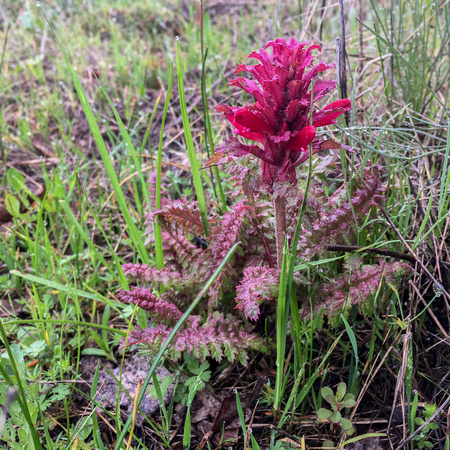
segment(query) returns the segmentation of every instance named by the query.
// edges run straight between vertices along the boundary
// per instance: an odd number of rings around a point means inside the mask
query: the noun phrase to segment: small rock
[[[120,364],[116,367],[111,363],[94,356],[86,356],[81,358],[80,363],[83,379],[91,382],[94,376],[98,361],[100,361],[97,392],[94,400],[104,408],[110,410],[115,410],[118,385],[114,378],[121,380],[122,389],[119,394],[119,400],[121,416],[126,419],[132,414],[135,395],[137,386],[139,379],[145,380],[150,368],[148,359],[137,355],[133,355],[125,359],[122,370]],[[152,380],[147,387],[147,393],[140,405],[141,411],[148,416],[159,412],[160,406],[159,402],[156,397],[149,396],[150,387],[154,385]],[[164,367],[159,367],[155,372],[160,381],[166,377],[170,376],[170,372]],[[171,400],[175,384],[171,384],[168,388],[163,402],[167,405]],[[142,425],[143,417],[139,412],[136,421],[138,425]],[[83,390],[90,395],[90,384],[87,389],[85,384]],[[122,390],[124,389],[128,392],[131,398]],[[106,367],[114,376],[114,377],[106,370]]]

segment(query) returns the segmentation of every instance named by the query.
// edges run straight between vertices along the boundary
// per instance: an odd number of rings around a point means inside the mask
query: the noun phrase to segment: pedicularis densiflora
[[[230,85],[239,87],[256,100],[241,107],[221,105],[217,107],[234,126],[234,133],[258,144],[248,145],[233,137],[219,147],[214,162],[219,162],[235,183],[230,210],[220,216],[212,207],[209,217],[210,237],[204,238],[208,246],[199,246],[194,237],[202,236],[203,226],[196,202],[184,198],[172,200],[166,195],[161,202],[161,208],[155,212],[154,203],[147,217],[148,233],[152,236],[152,223],[157,217],[162,230],[165,267],[160,270],[145,264],[125,264],[123,270],[138,285],[118,294],[122,301],[131,302],[148,311],[151,317],[151,326],[144,330],[137,328],[129,334],[128,345],[145,344],[152,353],[157,351],[183,313],[235,243],[240,240],[241,245],[209,290],[206,297],[196,313],[188,318],[167,351],[167,357],[176,360],[186,351],[202,360],[210,356],[220,361],[223,357],[246,364],[249,350],[266,351],[266,339],[253,332],[251,322],[260,319],[262,303],[275,300],[278,296],[282,250],[285,240],[293,237],[305,191],[304,177],[299,176],[300,166],[308,161],[310,155],[330,146],[316,136],[316,128],[334,124],[339,116],[352,107],[348,99],[337,100],[320,109],[315,104],[337,87],[335,81],[319,78],[335,65],[322,62],[316,65],[314,53],[321,50],[319,46],[292,40],[276,39],[248,57],[258,60],[259,64],[238,66],[234,73],[249,73],[251,78],[239,77],[230,81]],[[349,197],[345,188],[339,188],[331,195],[326,195],[322,184],[324,168],[334,161],[330,155],[313,160],[313,178],[307,194],[306,208],[297,255],[306,262],[325,256],[328,244],[355,243],[358,228],[385,198],[379,178],[380,167],[368,165],[351,184],[359,187]],[[302,315],[325,314],[332,325],[355,304],[362,312],[372,312],[383,300],[383,279],[394,284],[396,276],[409,269],[404,263],[382,261],[371,265],[363,264],[363,258],[352,258],[336,277],[336,268],[321,266],[320,275],[309,281],[299,271],[293,275],[300,302],[308,293],[314,292],[312,313],[309,298],[301,310]],[[154,193],[156,177],[152,176],[151,189]]]
[[[248,72],[253,75],[252,79],[242,77],[232,80],[230,84],[239,87],[255,98],[255,102],[241,107],[230,107],[223,105],[217,107],[235,127],[234,133],[253,141],[260,143],[263,147],[256,145],[244,145],[234,137],[219,148],[223,151],[238,156],[250,153],[261,159],[262,181],[273,195],[275,215],[277,247],[277,266],[281,268],[282,254],[286,229],[286,200],[283,190],[277,190],[284,181],[297,185],[296,168],[309,158],[309,145],[315,153],[320,150],[320,139],[315,139],[316,128],[335,123],[336,118],[352,107],[348,99],[338,100],[321,109],[315,109],[315,103],[328,93],[336,88],[336,81],[318,79],[318,75],[336,66],[324,62],[314,65],[315,57],[312,52],[321,48],[317,45],[309,45],[305,42],[298,42],[292,38],[288,43],[283,38],[268,42],[263,50],[249,54],[249,58],[255,58],[261,62],[256,65],[239,65],[234,73]],[[272,48],[272,55],[266,52],[266,48]]]

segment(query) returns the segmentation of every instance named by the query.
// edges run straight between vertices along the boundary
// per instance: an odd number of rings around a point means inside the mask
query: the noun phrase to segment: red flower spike
[[[267,131],[265,132],[270,132],[271,128],[267,121],[260,117],[257,112],[254,112],[247,109],[238,109],[234,116],[235,123],[237,123],[249,129],[249,131],[262,132]]]
[[[319,112],[313,114],[313,122],[315,127],[323,126],[333,124],[335,123],[335,119],[346,111],[351,109],[351,102],[347,99],[343,99],[332,103]]]
[[[336,88],[336,82],[317,79],[318,75],[336,66],[324,62],[314,65],[314,50],[321,50],[320,46],[312,45],[308,42],[298,42],[292,37],[289,41],[278,39],[268,42],[264,48],[250,54],[248,58],[256,58],[260,63],[253,65],[240,64],[233,73],[248,72],[252,77],[248,78],[240,76],[230,81],[230,85],[239,87],[254,97],[255,102],[242,107],[229,107],[221,104],[217,108],[235,126],[234,133],[250,140],[260,143],[263,147],[240,144],[235,138],[226,142],[221,147],[219,151],[237,156],[250,153],[261,159],[263,182],[271,188],[278,181],[288,181],[294,185],[298,183],[295,168],[307,160],[308,145],[312,142],[314,154],[320,149],[320,142],[315,140],[316,128],[335,123],[336,118],[351,108],[351,102],[346,99],[336,101],[320,110],[311,110],[315,102]],[[266,52],[271,47],[272,53]]]
[[[314,139],[316,134],[316,130],[314,126],[308,125],[295,136],[294,138],[289,141],[288,145],[295,150],[302,151],[307,151],[309,145]]]

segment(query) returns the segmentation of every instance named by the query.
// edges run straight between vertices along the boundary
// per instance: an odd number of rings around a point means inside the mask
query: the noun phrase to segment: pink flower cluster
[[[276,181],[287,181],[294,185],[297,181],[295,168],[307,160],[309,144],[312,143],[314,152],[320,151],[320,142],[315,140],[316,128],[336,123],[336,118],[352,107],[348,99],[338,100],[321,109],[314,109],[314,104],[337,86],[336,82],[317,79],[319,73],[336,66],[333,64],[321,63],[313,65],[315,57],[311,51],[322,48],[317,45],[308,46],[309,42],[298,42],[292,37],[288,43],[283,38],[268,42],[265,47],[258,52],[253,52],[248,56],[261,62],[255,65],[239,65],[234,73],[248,72],[253,75],[253,79],[242,77],[231,80],[229,84],[239,87],[256,99],[254,104],[248,104],[243,107],[230,107],[222,104],[215,108],[224,115],[235,127],[234,133],[252,141],[262,144],[262,148],[257,145],[245,145],[233,137],[218,148],[219,152],[239,156],[251,153],[262,160],[262,180],[271,188]],[[272,47],[272,54],[265,52],[268,47]]]

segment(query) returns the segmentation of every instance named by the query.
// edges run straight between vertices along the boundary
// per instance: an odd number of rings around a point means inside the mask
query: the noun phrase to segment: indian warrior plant
[[[267,342],[252,330],[251,323],[262,319],[261,305],[278,298],[282,250],[285,239],[292,240],[298,219],[306,183],[295,170],[308,161],[310,145],[313,155],[326,146],[316,135],[316,129],[336,123],[336,118],[352,107],[348,99],[337,100],[320,109],[315,104],[336,87],[336,82],[318,77],[335,66],[324,62],[315,65],[314,51],[320,51],[320,46],[292,40],[276,39],[248,57],[260,61],[254,65],[238,65],[235,74],[248,73],[251,77],[240,76],[230,81],[230,85],[239,87],[256,100],[241,107],[221,105],[216,108],[235,126],[234,133],[258,144],[248,145],[233,137],[219,146],[215,161],[220,163],[234,182],[232,197],[235,203],[222,216],[212,210],[209,215],[210,237],[201,239],[203,228],[197,203],[186,198],[171,200],[167,195],[161,201],[161,208],[155,211],[154,204],[156,173],[151,180],[152,208],[147,217],[148,232],[152,241],[152,225],[157,217],[162,230],[165,267],[158,269],[146,264],[124,264],[124,273],[137,285],[117,293],[121,301],[134,303],[151,315],[151,325],[145,329],[136,328],[128,337],[127,345],[144,344],[151,353],[157,352],[183,313],[235,243],[240,240],[241,245],[211,287],[195,315],[189,316],[167,350],[166,356],[176,362],[185,351],[194,354],[200,361],[210,356],[219,361],[225,357],[230,361],[238,360],[246,366],[249,350],[266,351]],[[315,176],[307,193],[306,209],[297,251],[303,261],[311,261],[327,253],[327,245],[354,242],[358,228],[384,199],[379,166],[367,166],[354,184],[360,187],[347,197],[343,187],[329,197]],[[362,259],[352,258],[343,272],[331,281],[315,281],[313,313],[327,315],[330,325],[336,325],[339,317],[355,305],[363,312],[371,312],[383,298],[382,280],[393,283],[398,275],[409,269],[404,263],[382,261],[364,266]],[[311,283],[298,271],[293,279],[301,300],[305,285]],[[315,160],[314,176],[329,163],[330,156]],[[310,314],[309,299],[301,310],[304,315]],[[326,269],[322,268],[322,280],[328,280]],[[270,313],[270,307],[264,309],[266,315]]]

